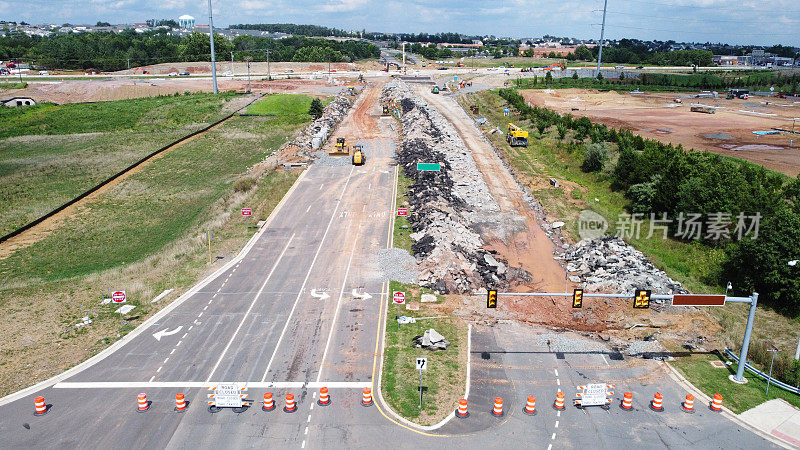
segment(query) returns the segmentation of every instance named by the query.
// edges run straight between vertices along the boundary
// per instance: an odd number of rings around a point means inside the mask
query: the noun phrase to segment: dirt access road
[[[800,103],[792,100],[763,97],[752,97],[748,99],[705,99],[679,97],[688,94],[665,93],[647,93],[636,95],[624,93],[577,89],[535,90],[520,90],[526,100],[532,104],[549,108],[563,114],[570,113],[578,117],[585,116],[595,121],[609,126],[627,128],[644,137],[675,145],[681,144],[688,149],[704,150],[749,161],[793,177],[800,173],[800,134],[767,135],[758,137],[752,131],[767,131],[773,128],[792,129],[792,118],[800,117]],[[715,114],[689,112],[690,104],[703,104],[718,107]],[[795,125],[796,131],[800,130],[800,119]],[[681,104],[675,103],[676,98],[681,100]]]

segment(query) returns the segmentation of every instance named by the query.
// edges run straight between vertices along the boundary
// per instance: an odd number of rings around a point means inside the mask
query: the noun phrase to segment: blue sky
[[[214,0],[215,24],[224,26],[235,23],[270,23],[283,22],[326,25],[339,28],[397,32],[437,32],[448,31],[472,34],[520,37],[540,36],[546,34],[584,38],[599,38],[602,0],[405,0]],[[632,38],[762,45],[777,44],[800,46],[800,3],[795,0],[732,1],[726,0],[609,0],[606,35],[613,39],[628,37]],[[197,23],[207,23],[207,0],[0,0],[0,19],[37,23],[94,23],[99,20],[120,23],[142,22],[150,18],[176,18],[183,13],[197,17]]]

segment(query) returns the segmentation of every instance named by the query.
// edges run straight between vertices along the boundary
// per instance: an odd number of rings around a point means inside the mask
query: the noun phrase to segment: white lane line
[[[559,375],[557,369],[554,369],[554,373],[557,378]]]
[[[157,370],[156,372],[159,373],[163,367],[164,366],[160,366]]]
[[[320,367],[316,381],[319,382],[322,374],[325,361],[334,332],[339,310],[340,309],[346,285],[354,254],[358,241],[354,240],[346,271],[344,277],[339,297],[331,324],[328,337],[320,364]]]
[[[371,190],[371,183],[369,183],[368,186],[368,190]]]
[[[219,294],[217,293],[215,293],[212,297],[212,299],[215,298],[217,298],[215,297]],[[210,301],[209,302],[210,304]]]
[[[202,317],[203,313],[204,312],[200,312],[198,316],[198,318]]]
[[[187,337],[188,333],[188,330],[182,337],[181,339],[185,339]]]
[[[553,433],[551,439],[551,440],[555,440],[556,436],[556,433]]]
[[[191,331],[194,325],[191,325],[188,330]]]
[[[164,360],[163,364],[166,364],[170,358],[168,357]]]
[[[286,321],[278,340],[275,345],[273,353],[268,363],[267,367],[261,380],[263,382],[266,378],[272,364],[288,327],[299,300],[303,293],[314,266],[333,222],[337,215],[343,197],[349,184],[355,166],[351,166],[351,170],[348,176],[345,184],[341,192],[328,224],[313,258],[310,266],[292,307]]]
[[[559,385],[559,387],[561,383],[559,378],[558,380],[557,378],[557,385]]]
[[[301,449],[304,449],[305,447],[306,442],[304,439],[302,442]]]
[[[323,190],[322,189],[324,185],[324,183],[322,183],[321,185],[320,183],[319,190]]]
[[[206,311],[208,307],[208,305],[206,305],[203,309],[203,311]]]
[[[180,340],[176,345],[176,347],[180,346],[180,345],[182,342],[182,340]]]
[[[154,380],[155,376],[154,374],[150,379],[149,381],[152,382]]]
[[[311,419],[311,414],[309,414],[307,418],[307,423],[309,423]]]
[[[561,413],[561,411],[558,411],[557,413],[557,417],[560,417]]]
[[[307,435],[308,433],[308,429],[310,428],[306,427],[305,426],[304,435]]]
[[[173,348],[170,353],[171,356],[176,350],[177,349]]]
[[[607,366],[610,366],[609,362],[608,362],[603,354],[601,354],[601,356],[603,360]]]
[[[362,208],[362,212],[365,212],[367,206],[365,203]]]
[[[307,214],[309,212],[312,205],[310,203],[306,211]]]
[[[231,338],[219,357],[208,376],[207,381],[211,381],[211,378],[229,349],[248,316],[255,305],[269,280],[280,263],[286,251],[292,242],[296,234],[293,233],[272,268],[250,305]]]
[[[547,449],[547,450],[551,450],[552,448],[552,444],[549,444],[548,448]]]
[[[559,423],[558,419],[555,423],[555,428],[558,428],[559,424]]]
[[[313,410],[314,406],[314,402],[311,402],[310,406],[310,410]]]
[[[177,387],[188,388],[203,388],[208,386],[209,382],[197,381],[144,382],[140,381],[89,382],[65,382],[56,383],[53,387],[60,389],[106,389],[115,388],[122,389],[131,388],[135,389],[146,388],[173,388]],[[330,389],[361,389],[372,386],[372,382],[323,382],[319,383],[309,382],[264,382],[240,380],[236,382],[247,384],[248,388],[259,389],[271,388],[286,389],[317,389],[320,387],[327,387]],[[315,405],[312,401],[311,408]]]

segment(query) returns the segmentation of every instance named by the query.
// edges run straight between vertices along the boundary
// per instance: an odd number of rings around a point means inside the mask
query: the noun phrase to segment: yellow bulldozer
[[[508,123],[508,132],[506,136],[507,142],[513,147],[519,146],[526,147],[528,143],[528,139],[529,133],[522,129],[512,123]]]
[[[329,155],[335,156],[344,155],[349,155],[349,148],[344,137],[336,138],[336,142],[333,148],[329,151]]]

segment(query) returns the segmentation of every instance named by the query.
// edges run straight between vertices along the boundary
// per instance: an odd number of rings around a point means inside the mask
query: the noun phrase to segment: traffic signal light
[[[582,301],[583,289],[574,289],[573,296],[573,302],[572,307],[575,308],[581,308],[582,306]]]
[[[495,290],[488,290],[487,295],[487,308],[497,308],[497,291]]]
[[[651,291],[649,290],[636,290],[635,292],[634,303],[633,307],[636,309],[647,309],[650,307],[650,303]]]

